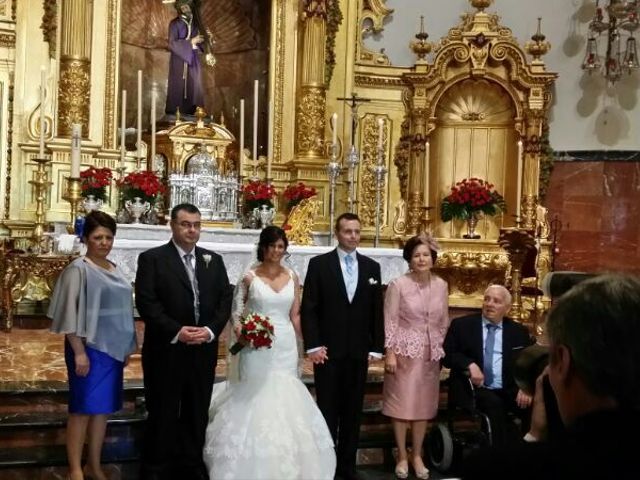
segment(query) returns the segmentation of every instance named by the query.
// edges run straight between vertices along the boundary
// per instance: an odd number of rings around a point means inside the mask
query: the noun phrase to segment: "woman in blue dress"
[[[116,223],[108,214],[94,210],[86,216],[83,235],[83,240],[87,248],[86,255],[75,260],[64,270],[57,282],[47,316],[53,320],[51,328],[53,332],[65,334],[65,359],[68,373],[69,391],[69,401],[66,443],[70,480],[82,480],[85,476],[98,480],[103,480],[107,478],[101,468],[100,459],[108,415],[122,409],[123,371],[129,355],[137,349],[133,316],[132,289],[130,284],[115,265],[107,259],[112,247],[116,230]],[[88,440],[87,464],[83,474],[82,465],[82,453],[86,436]]]

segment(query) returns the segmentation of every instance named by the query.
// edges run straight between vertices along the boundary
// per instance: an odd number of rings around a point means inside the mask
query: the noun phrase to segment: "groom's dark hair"
[[[181,203],[172,208],[170,216],[171,220],[176,220],[179,211],[185,211],[190,214],[201,214],[200,210],[195,205],[188,203]]]
[[[334,228],[335,228],[335,231],[339,231],[340,223],[343,220],[349,221],[354,220],[358,220],[356,221],[360,222],[360,219],[358,215],[354,213],[349,212],[345,212],[340,215],[336,220]]]

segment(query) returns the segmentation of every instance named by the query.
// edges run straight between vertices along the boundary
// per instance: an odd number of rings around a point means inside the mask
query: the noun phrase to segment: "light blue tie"
[[[346,277],[346,284],[349,301],[351,301],[355,292],[354,283],[355,272],[354,271],[354,258],[350,255],[345,255]]]
[[[484,382],[485,386],[489,386],[493,384],[494,378],[493,365],[493,361],[495,338],[497,326],[492,324],[486,324],[487,334],[485,343],[483,364]]]

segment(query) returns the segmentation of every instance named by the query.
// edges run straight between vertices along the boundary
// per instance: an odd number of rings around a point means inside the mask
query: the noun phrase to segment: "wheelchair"
[[[437,421],[428,434],[426,441],[429,463],[437,470],[442,473],[456,473],[462,461],[470,451],[478,448],[489,447],[493,444],[491,423],[487,415],[476,408],[475,388],[469,378],[468,383],[471,393],[471,404],[469,408],[465,408],[453,405],[449,400],[443,419]]]

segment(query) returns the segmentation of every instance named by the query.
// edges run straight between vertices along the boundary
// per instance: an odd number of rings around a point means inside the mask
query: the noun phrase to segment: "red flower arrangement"
[[[482,212],[487,215],[496,215],[501,212],[506,212],[506,205],[503,197],[495,191],[494,185],[478,178],[469,178],[456,183],[451,189],[451,193],[443,199],[441,207],[441,217],[443,221],[449,221],[454,218],[466,220],[478,212]]]
[[[300,182],[296,185],[291,185],[286,188],[283,193],[284,198],[287,200],[287,209],[290,210],[295,206],[305,199],[315,196],[317,192],[314,187],[308,187],[302,182]]]
[[[231,354],[236,354],[246,346],[248,346],[254,349],[271,348],[272,346],[274,334],[274,328],[268,316],[264,316],[254,312],[251,312],[241,320],[241,332],[238,341],[230,349]]]
[[[117,181],[117,185],[121,189],[124,199],[131,200],[138,196],[142,201],[147,201],[153,206],[158,195],[165,192],[166,188],[161,182],[159,178],[151,171],[140,171],[129,173],[123,178]]]
[[[243,192],[245,209],[250,212],[255,208],[259,208],[264,204],[271,208],[273,205],[273,199],[276,195],[275,189],[269,184],[263,181],[257,180],[259,181],[249,181],[243,188]]]
[[[113,178],[113,173],[108,167],[98,168],[92,166],[80,173],[82,194],[85,197],[92,195],[97,199],[105,201],[107,200],[107,196],[106,189],[110,184]]]

